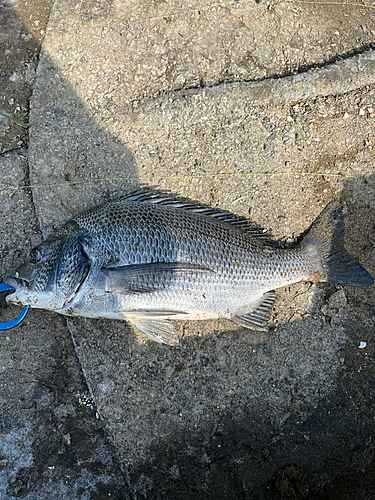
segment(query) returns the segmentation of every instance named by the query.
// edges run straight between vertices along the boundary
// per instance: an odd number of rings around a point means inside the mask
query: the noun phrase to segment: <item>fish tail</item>
[[[308,234],[304,239],[301,244],[302,249],[311,250],[318,253],[321,268],[319,272],[319,281],[337,283],[358,286],[365,286],[373,284],[373,279],[357,260],[352,257],[344,248],[344,227],[342,207],[338,200],[334,200],[323,210],[313,224]]]

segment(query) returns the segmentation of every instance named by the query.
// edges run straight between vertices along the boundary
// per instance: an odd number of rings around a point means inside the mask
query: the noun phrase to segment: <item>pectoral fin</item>
[[[236,315],[231,319],[236,322],[242,326],[252,329],[261,330],[265,331],[264,324],[269,318],[274,303],[276,299],[276,295],[274,291],[270,291],[264,294],[260,302],[250,313],[242,315]]]
[[[152,340],[157,342],[162,343],[169,345],[178,345],[178,338],[174,328],[172,324],[167,320],[161,320],[153,318],[147,317],[139,317],[139,318],[128,320],[131,324]]]
[[[166,288],[177,276],[186,275],[193,275],[204,272],[215,272],[208,268],[197,264],[193,264],[176,262],[172,263],[158,262],[154,263],[103,268],[101,270],[105,277],[105,291],[123,294],[136,294],[149,293]]]

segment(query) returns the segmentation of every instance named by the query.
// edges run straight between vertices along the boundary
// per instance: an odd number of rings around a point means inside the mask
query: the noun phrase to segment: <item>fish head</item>
[[[22,306],[27,305],[31,307],[55,311],[61,310],[72,300],[87,277],[90,267],[90,262],[80,241],[80,236],[76,234],[68,236],[64,233],[47,240],[35,247],[29,252],[25,262],[18,267],[11,276],[6,279],[6,283],[13,287],[15,291],[8,295],[6,299],[8,303]]]

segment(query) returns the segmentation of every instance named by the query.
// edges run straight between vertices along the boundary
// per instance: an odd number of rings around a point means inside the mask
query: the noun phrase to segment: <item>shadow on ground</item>
[[[328,284],[312,287],[308,284],[300,284],[280,292],[269,333],[234,329],[226,322],[206,322],[190,323],[183,326],[181,346],[172,350],[152,343],[139,344],[129,327],[106,323],[69,319],[68,323],[100,413],[123,460],[127,465],[131,483],[138,497],[175,499],[214,498],[289,499],[318,498],[321,487],[346,474],[365,471],[371,463],[374,451],[372,382],[374,374],[372,365],[375,303],[373,288],[357,288]],[[346,208],[347,246],[358,258],[362,250],[362,263],[374,274],[371,250],[375,224],[373,176],[345,183],[341,196]],[[364,340],[367,348],[358,348]]]

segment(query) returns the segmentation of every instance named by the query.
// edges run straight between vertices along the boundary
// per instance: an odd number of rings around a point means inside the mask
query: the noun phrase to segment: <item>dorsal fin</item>
[[[254,222],[244,217],[235,215],[230,212],[210,207],[201,203],[190,200],[182,197],[176,196],[166,191],[141,189],[122,197],[116,200],[117,202],[122,201],[132,201],[142,203],[146,203],[157,204],[190,211],[211,217],[228,223],[247,232],[250,236],[269,241],[271,234]],[[272,245],[272,242],[268,242]]]

